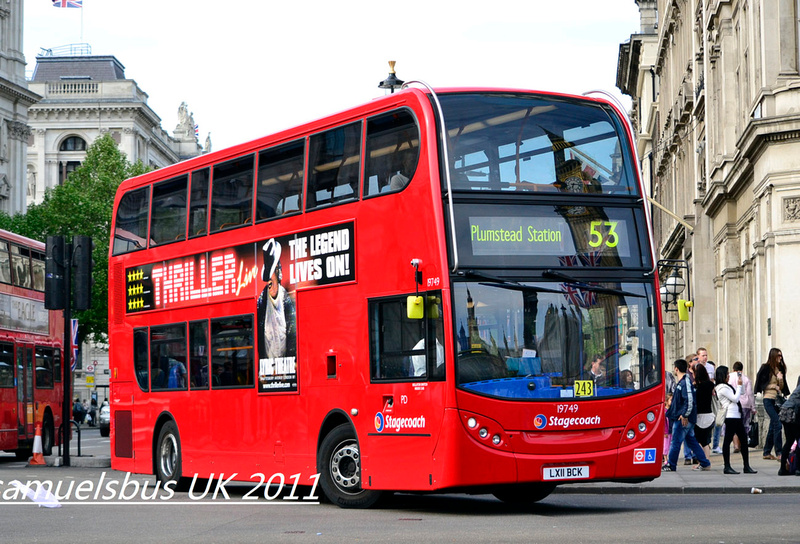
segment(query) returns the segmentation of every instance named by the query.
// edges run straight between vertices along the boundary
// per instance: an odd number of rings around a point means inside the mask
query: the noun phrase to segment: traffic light
[[[74,276],[74,306],[76,310],[88,310],[91,306],[92,271],[93,267],[92,253],[93,247],[92,237],[76,235],[73,239],[74,253],[73,252]]]
[[[689,309],[693,306],[693,302],[682,299],[678,299],[677,302],[678,313],[679,317],[679,321],[689,321]]]
[[[57,310],[65,308],[65,286],[64,282],[65,264],[65,253],[64,238],[61,236],[48,236],[46,243],[45,274],[45,308],[49,310]]]

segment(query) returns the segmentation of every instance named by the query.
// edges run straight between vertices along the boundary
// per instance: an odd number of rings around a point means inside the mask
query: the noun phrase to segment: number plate
[[[561,480],[584,479],[589,479],[589,466],[582,466],[544,467],[543,480]]]

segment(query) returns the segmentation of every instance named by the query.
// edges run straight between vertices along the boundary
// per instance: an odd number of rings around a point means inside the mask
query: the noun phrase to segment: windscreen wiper
[[[504,279],[481,272],[473,270],[468,270],[463,272],[463,276],[487,280],[489,281],[479,282],[480,285],[495,287],[516,291],[531,292],[545,292],[562,294],[566,294],[563,290],[553,289],[524,285],[518,282]]]
[[[607,294],[611,294],[641,298],[646,298],[645,295],[635,293],[617,289],[603,287],[587,284],[567,274],[550,269],[548,269],[543,272],[543,277],[555,278],[575,285],[582,290]]]

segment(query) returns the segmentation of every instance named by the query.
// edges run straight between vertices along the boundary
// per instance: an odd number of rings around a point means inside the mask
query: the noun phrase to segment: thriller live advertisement
[[[257,242],[189,256],[160,263],[126,269],[127,313],[133,313],[157,309],[165,309],[247,298],[255,299],[260,331],[265,331],[264,341],[259,343],[259,392],[297,391],[296,362],[296,337],[295,290],[299,289],[355,281],[354,222],[349,222]],[[275,334],[271,334],[270,322],[275,322]]]

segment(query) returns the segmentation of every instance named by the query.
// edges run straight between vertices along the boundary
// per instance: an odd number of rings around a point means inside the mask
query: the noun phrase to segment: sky
[[[94,55],[114,55],[125,68],[125,75],[149,95],[148,103],[169,133],[177,126],[179,104],[185,101],[199,128],[201,145],[210,132],[213,150],[218,150],[353,107],[385,94],[377,85],[389,74],[388,60],[395,60],[398,79],[421,80],[435,88],[465,86],[502,87],[576,93],[599,89],[615,94],[627,108],[631,102],[615,88],[619,46],[639,30],[639,15],[635,0],[398,0],[394,1],[364,0],[244,0],[214,1],[138,0],[132,3],[115,0],[83,0],[83,9],[54,8],[51,0],[24,0],[24,53],[30,78],[41,50],[86,42]]]

